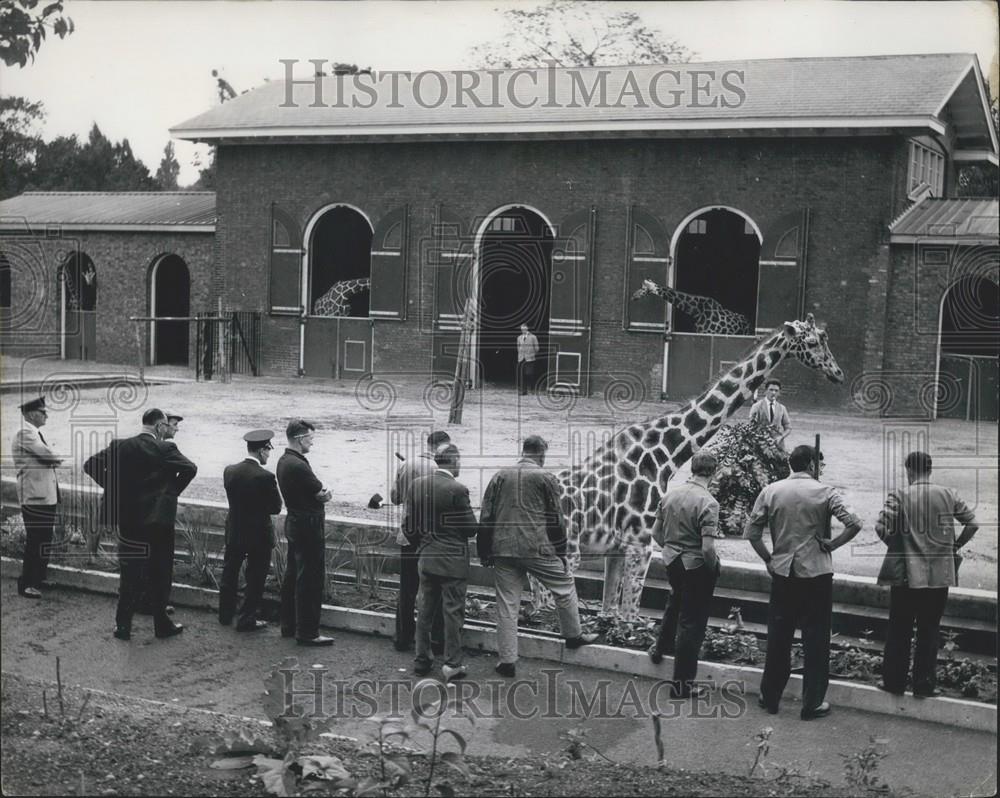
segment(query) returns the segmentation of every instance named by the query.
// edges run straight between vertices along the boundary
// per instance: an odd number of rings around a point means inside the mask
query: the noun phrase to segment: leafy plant
[[[657,622],[642,620],[627,621],[618,617],[598,615],[583,620],[584,631],[599,634],[602,642],[608,645],[626,648],[641,649],[647,649],[657,641]]]
[[[839,754],[844,761],[845,780],[850,788],[861,791],[888,791],[888,785],[880,779],[877,772],[881,762],[888,754],[884,747],[889,743],[887,739],[870,736],[868,744],[857,752],[852,754]]]
[[[756,664],[761,656],[757,638],[752,633],[738,631],[743,627],[739,624],[733,624],[722,630],[707,629],[702,648],[702,656],[706,659],[721,659],[743,664]]]
[[[388,790],[400,787],[407,783],[411,777],[412,771],[409,761],[405,755],[388,752],[388,741],[394,737],[400,738],[400,743],[410,738],[410,730],[402,725],[398,720],[382,716],[377,716],[368,720],[378,724],[378,735],[376,739],[379,761],[379,772],[380,776],[378,780],[368,777],[361,780],[354,792],[355,797],[373,795],[380,791],[383,796],[388,795]]]
[[[766,776],[766,769],[763,761],[769,756],[770,750],[770,740],[773,733],[773,727],[763,727],[755,734],[753,738],[756,742],[755,757],[749,771],[748,776],[752,776],[759,767],[762,774]]]
[[[833,649],[830,656],[830,672],[845,678],[873,681],[881,673],[882,665],[882,656],[876,653],[872,653],[855,646]]]
[[[468,744],[464,736],[450,725],[441,726],[447,709],[457,710],[461,715],[461,702],[452,686],[452,694],[443,707],[439,687],[439,683],[429,679],[423,679],[415,685],[413,695],[420,696],[425,687],[432,687],[437,695],[435,699],[425,704],[420,704],[414,707],[411,714],[414,723],[417,727],[425,729],[431,737],[431,748],[428,760],[428,773],[424,796],[429,796],[433,785],[444,796],[452,796],[456,794],[450,782],[445,781],[434,784],[435,771],[442,762],[461,774],[468,780],[471,775],[468,767],[463,758]],[[459,750],[439,752],[440,745],[445,734],[451,736],[459,746]],[[474,715],[466,714],[468,721],[474,725]],[[433,722],[428,719],[428,713],[433,713],[434,718]]]
[[[179,535],[189,553],[190,563],[193,572],[204,586],[218,588],[219,584],[215,576],[212,565],[212,559],[209,552],[208,537],[202,525],[181,520],[177,527]]]

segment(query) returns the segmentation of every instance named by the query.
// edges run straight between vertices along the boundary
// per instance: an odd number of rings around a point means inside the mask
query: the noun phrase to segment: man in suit
[[[539,345],[537,337],[531,333],[527,323],[520,326],[521,334],[517,340],[517,382],[519,391],[522,396],[527,394],[529,387],[534,391],[535,365],[535,359],[539,350]]]
[[[978,530],[975,516],[954,490],[931,482],[932,457],[924,451],[910,452],[905,461],[908,487],[890,493],[876,525],[876,532],[888,548],[878,579],[879,584],[890,586],[890,608],[883,664],[882,689],[901,696],[906,688],[914,624],[917,628],[911,688],[915,697],[936,697],[936,670],[940,625],[950,586],[957,585],[958,550],[968,543]],[[964,525],[960,535],[955,537],[955,521]]]
[[[159,563],[162,568],[155,576],[164,587],[165,591],[164,599],[166,603],[166,612],[173,615],[174,609],[169,602],[170,593],[172,586],[176,545],[176,533],[172,526],[167,548]],[[161,441],[173,441],[178,431],[179,423],[183,421],[183,417],[174,413],[165,412],[166,423],[157,427]],[[152,592],[147,590],[140,602],[137,614],[152,615],[153,611]]]
[[[155,408],[145,412],[142,418],[143,432],[130,438],[113,441],[110,446],[88,459],[82,468],[104,491],[101,513],[103,519],[116,521],[119,533],[119,560],[121,575],[114,638],[127,641],[131,636],[132,619],[144,588],[150,592],[155,635],[159,638],[173,637],[183,631],[183,626],[172,622],[166,612],[166,586],[162,578],[168,571],[164,561],[170,554],[177,509],[177,499],[197,473],[197,467],[180,453],[175,445],[163,439],[163,429],[168,423],[164,412]]]
[[[771,379],[766,382],[764,396],[753,405],[750,412],[750,419],[768,427],[771,431],[776,443],[783,449],[785,440],[791,432],[790,418],[785,406],[778,401],[781,389],[781,382],[776,379]]]
[[[275,539],[272,516],[280,512],[282,503],[275,476],[264,468],[273,449],[271,441],[274,435],[272,430],[255,430],[244,434],[248,455],[241,463],[227,466],[224,471],[224,482],[229,508],[226,523],[226,541],[223,569],[219,593],[219,621],[224,625],[230,625],[236,612],[237,586],[241,565],[246,561],[245,592],[236,627],[241,632],[261,630],[267,626],[266,622],[256,618],[263,594]]]
[[[477,534],[477,522],[470,505],[468,489],[456,480],[460,470],[460,452],[454,444],[448,444],[435,451],[434,458],[436,469],[432,474],[417,479],[410,488],[403,528],[408,541],[419,546],[420,603],[416,634],[416,653],[414,671],[419,676],[426,675],[432,669],[431,631],[439,604],[443,612],[445,648],[442,672],[446,681],[464,677],[467,669],[463,661],[462,632],[469,567],[468,540]]]
[[[396,629],[394,645],[397,651],[408,651],[413,645],[416,626],[415,613],[420,581],[418,567],[418,557],[419,541],[410,543],[401,529],[396,542],[400,544],[400,583],[396,611]],[[437,468],[433,453],[440,447],[450,443],[450,437],[446,431],[432,431],[426,439],[427,450],[417,457],[404,461],[400,466],[390,493],[390,499],[395,506],[406,503],[410,488],[418,478],[432,474]],[[443,617],[439,608],[436,614],[432,638],[432,650],[438,654],[443,653]]]
[[[13,438],[11,451],[17,474],[17,492],[26,533],[25,548],[21,574],[18,580],[18,594],[26,598],[39,599],[42,594],[40,589],[46,575],[59,499],[56,470],[62,461],[48,446],[40,428],[46,423],[48,413],[43,396],[21,405],[22,425]]]
[[[745,535],[771,575],[766,658],[757,703],[771,714],[776,714],[791,671],[791,650],[795,628],[801,622],[804,662],[801,719],[810,720],[830,715],[831,708],[825,697],[828,686],[832,605],[833,551],[853,539],[861,529],[861,522],[847,507],[837,491],[812,477],[817,454],[813,446],[795,446],[789,458],[791,477],[769,484],[758,497],[745,529]],[[845,528],[836,538],[831,539],[830,520],[835,516]],[[772,551],[763,543],[763,528],[770,528]]]
[[[314,440],[315,424],[296,418],[286,428],[287,447],[277,463],[277,479],[287,510],[285,529],[287,544],[286,568],[281,591],[281,637],[295,637],[300,646],[330,646],[334,638],[318,634],[325,583],[325,505],[333,495],[315,475],[305,455],[310,451]]]
[[[514,677],[517,657],[517,621],[525,575],[532,573],[553,595],[566,648],[574,649],[596,641],[597,634],[582,634],[575,581],[569,572],[566,558],[567,542],[556,477],[543,468],[548,445],[541,436],[532,435],[523,440],[521,460],[514,466],[502,469],[493,476],[483,496],[477,548],[483,566],[493,566],[497,601],[497,630],[500,662],[495,671],[505,677]]]

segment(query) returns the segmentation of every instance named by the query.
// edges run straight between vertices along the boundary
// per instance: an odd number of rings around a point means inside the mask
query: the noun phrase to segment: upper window
[[[908,186],[908,192],[912,193],[916,191],[923,185],[928,186],[933,197],[943,197],[944,159],[942,154],[916,141],[910,141],[910,160]]]
[[[524,227],[521,217],[512,216],[498,216],[492,220],[489,229],[495,232],[524,232]]]

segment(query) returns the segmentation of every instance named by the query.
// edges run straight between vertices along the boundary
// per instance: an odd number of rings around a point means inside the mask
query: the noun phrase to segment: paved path
[[[220,628],[212,614],[179,608],[176,618],[187,627],[183,635],[165,642],[153,639],[150,618],[137,618],[131,644],[112,640],[113,598],[52,588],[41,603],[18,598],[13,579],[2,579],[2,668],[28,677],[55,680],[55,656],[61,657],[63,679],[72,684],[235,714],[261,717],[262,676],[283,657],[296,656],[306,665],[319,664],[326,668],[326,711],[336,710],[339,679],[354,688],[345,705],[371,712],[365,695],[379,694],[382,712],[388,707],[392,689],[384,683],[396,681],[405,707],[411,683],[409,655],[395,652],[387,640],[339,632],[331,649],[305,649],[279,637],[274,629],[248,636]],[[841,709],[822,721],[800,722],[797,703],[788,702],[779,716],[769,716],[734,693],[724,697],[718,694],[695,713],[689,703],[681,704],[683,715],[664,722],[667,758],[672,767],[746,773],[754,754],[753,736],[764,726],[773,727],[769,765],[794,765],[837,784],[843,781],[843,764],[839,754],[857,752],[871,736],[887,739],[888,756],[879,771],[892,788],[932,796],[987,795],[996,792],[996,735]],[[653,764],[656,759],[648,710],[658,682],[539,661],[521,660],[517,684],[494,676],[492,654],[470,658],[470,677],[463,690],[481,690],[474,703],[481,715],[470,748],[472,753],[506,756],[561,751],[565,746],[558,732],[585,727],[588,741],[614,760]],[[572,714],[574,690],[582,690],[585,699],[599,698],[589,719],[559,717]],[[375,727],[361,720],[345,718],[336,731],[365,739]],[[606,691],[606,717],[598,717],[601,683]],[[661,698],[657,707],[666,713],[672,705]],[[579,693],[575,713],[583,714]],[[513,713],[535,716],[518,720]]]

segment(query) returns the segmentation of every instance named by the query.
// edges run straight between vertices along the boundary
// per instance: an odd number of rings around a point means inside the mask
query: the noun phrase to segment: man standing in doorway
[[[281,637],[295,637],[300,646],[330,646],[334,638],[318,634],[325,581],[325,505],[332,497],[332,492],[325,488],[313,471],[305,455],[311,450],[316,426],[305,420],[297,419],[290,422],[286,429],[287,447],[276,465],[277,479],[287,510],[285,529],[287,544],[286,568],[281,591]]]
[[[778,401],[781,390],[781,382],[775,379],[771,379],[766,382],[764,396],[753,405],[750,412],[750,419],[766,426],[770,429],[777,445],[781,448],[785,449],[784,442],[791,431],[790,417],[785,406]]]
[[[18,580],[18,592],[20,596],[32,599],[41,599],[41,587],[46,575],[59,499],[56,470],[63,460],[49,448],[41,431],[47,420],[48,411],[43,396],[21,405],[22,425],[13,437],[11,451],[17,473],[17,492],[26,533],[25,548],[21,575]]]
[[[978,529],[975,516],[954,490],[931,483],[932,457],[924,451],[909,453],[905,461],[908,487],[889,494],[876,526],[876,533],[889,547],[878,578],[878,584],[890,585],[890,612],[884,652],[882,689],[901,696],[906,688],[914,623],[917,629],[912,679],[913,694],[917,697],[936,697],[936,669],[940,624],[950,587],[957,585],[958,550],[970,541]],[[960,535],[955,539],[955,520],[964,525]]]
[[[520,395],[526,395],[530,386],[534,391],[535,369],[535,359],[539,350],[538,338],[530,332],[527,323],[520,326],[521,334],[517,340],[517,384]]]
[[[804,445],[795,447],[789,458],[792,476],[767,485],[758,497],[746,527],[746,537],[764,562],[771,577],[766,657],[758,704],[775,715],[791,671],[791,648],[795,629],[801,620],[804,667],[801,719],[808,720],[827,716],[832,710],[825,697],[828,686],[832,603],[833,551],[853,539],[861,529],[861,522],[848,509],[837,491],[813,478],[812,471],[817,455],[813,447]],[[834,539],[830,539],[830,517],[837,517],[845,529]],[[774,552],[768,550],[762,539],[764,526],[770,529]]]

